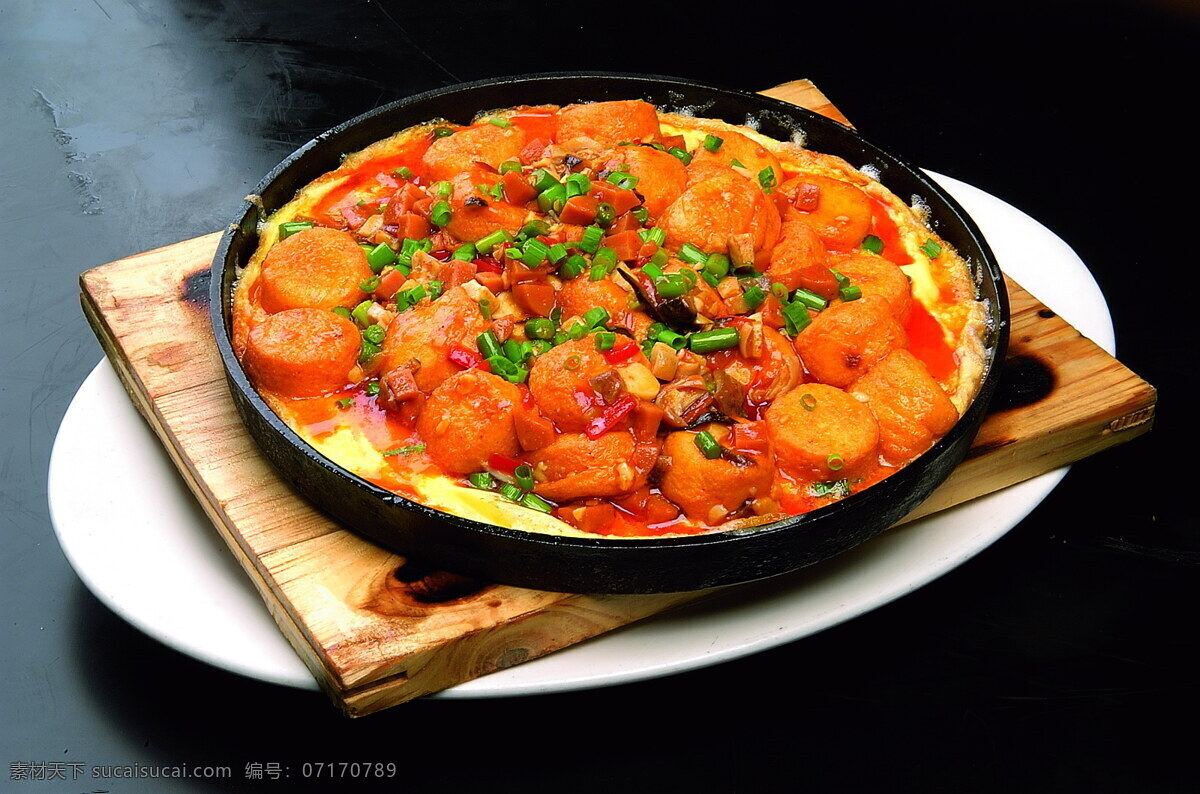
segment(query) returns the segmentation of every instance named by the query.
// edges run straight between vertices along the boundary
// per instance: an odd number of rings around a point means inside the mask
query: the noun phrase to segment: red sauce
[[[343,225],[340,207],[344,205],[353,205],[362,200],[378,199],[389,195],[400,186],[402,179],[394,173],[402,167],[409,167],[417,178],[424,176],[421,158],[431,141],[426,136],[412,142],[399,152],[370,160],[351,170],[338,170],[333,174],[345,177],[344,181],[314,204],[309,214],[318,224],[339,227]]]
[[[943,328],[938,322],[919,301],[914,300],[909,318],[905,327],[909,340],[909,351],[924,363],[932,376],[940,381],[952,374],[957,368],[957,362],[954,352],[946,342]]]
[[[557,112],[549,107],[528,107],[521,110],[507,117],[511,124],[525,131],[528,141],[539,139],[549,142],[555,141],[557,130]]]
[[[885,205],[877,199],[871,199],[872,216],[871,233],[882,241],[884,247],[880,255],[899,266],[909,264],[913,261],[902,244],[898,227],[889,214]]]

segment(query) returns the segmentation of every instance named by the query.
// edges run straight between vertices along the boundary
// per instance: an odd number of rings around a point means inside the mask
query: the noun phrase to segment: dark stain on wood
[[[1017,354],[1006,359],[996,391],[989,406],[990,413],[997,413],[1031,405],[1044,399],[1052,393],[1056,384],[1056,379],[1052,368],[1040,359],[1031,355]]]
[[[1052,310],[1048,308],[1041,308],[1037,313],[1040,318],[1046,319],[1050,319],[1056,316],[1056,313]]]
[[[1016,443],[1017,439],[1011,438],[998,438],[986,441],[981,441],[977,439],[968,452],[964,459],[970,459],[980,457],[991,453],[1002,448]]]
[[[463,600],[475,595],[491,585],[489,583],[445,571],[430,570],[411,562],[406,562],[393,572],[393,593],[401,594],[415,602],[423,604],[439,604]]]
[[[186,304],[207,312],[210,303],[209,298],[209,291],[211,271],[207,267],[186,277],[182,285],[181,296]]]

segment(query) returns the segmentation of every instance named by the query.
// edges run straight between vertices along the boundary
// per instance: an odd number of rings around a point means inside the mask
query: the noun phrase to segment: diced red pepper
[[[456,343],[451,345],[448,354],[449,360],[464,369],[470,369],[478,367],[485,362],[479,354],[459,344]]]
[[[501,273],[487,272],[477,272],[475,278],[477,282],[486,288],[494,295],[498,294],[503,291],[504,287],[503,276]]]
[[[636,342],[629,338],[622,335],[618,335],[614,347],[601,352],[609,364],[616,365],[626,362],[636,356],[640,351],[640,347]]]
[[[584,434],[590,439],[595,439],[608,432],[629,415],[637,407],[638,399],[631,395],[626,395],[606,408],[600,416],[590,422],[584,429]]]
[[[517,467],[524,465],[522,461],[513,457],[499,453],[493,453],[488,456],[487,465],[488,468],[511,476]]]
[[[384,223],[388,225],[394,225],[400,222],[401,217],[412,212],[413,203],[426,197],[425,193],[415,185],[410,182],[405,182],[390,198],[384,211]]]
[[[408,278],[401,270],[393,269],[382,275],[376,288],[374,294],[385,299],[391,299]]]
[[[563,209],[559,214],[559,218],[563,223],[584,226],[591,224],[595,220],[598,209],[598,199],[592,196],[579,195],[569,198],[565,203]]]
[[[738,452],[754,454],[766,454],[769,450],[769,441],[765,427],[759,422],[746,422],[733,425],[727,444],[730,448]]]
[[[820,202],[821,190],[819,185],[808,183],[801,183],[798,187],[791,202],[796,209],[806,212],[811,212],[816,210]]]
[[[493,258],[489,257],[480,257],[475,259],[474,263],[478,271],[494,273],[503,273],[504,269],[502,265]]]

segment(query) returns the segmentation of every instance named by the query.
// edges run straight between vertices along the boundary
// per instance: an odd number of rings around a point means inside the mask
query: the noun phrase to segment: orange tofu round
[[[423,156],[423,163],[432,180],[449,180],[461,173],[472,169],[479,161],[493,168],[508,160],[517,159],[526,142],[525,132],[517,126],[504,128],[484,122],[457,130],[454,134],[434,140]]]
[[[569,105],[559,109],[557,139],[562,143],[577,138],[588,138],[605,145],[614,145],[625,142],[636,142],[653,140],[660,136],[660,131],[657,112],[654,106],[641,100],[617,100]]]
[[[542,415],[549,419],[562,431],[567,433],[580,432],[601,413],[602,407],[595,399],[596,394],[589,380],[613,368],[596,348],[593,338],[588,336],[582,339],[568,341],[554,347],[535,359],[528,376],[529,388]]]
[[[638,449],[631,434],[623,430],[605,433],[593,440],[582,434],[570,433],[560,435],[552,444],[526,454],[526,458],[534,469],[539,480],[534,491],[543,497],[559,502],[581,498],[615,496],[627,493],[646,484],[649,468],[637,465]]]
[[[912,306],[912,291],[910,279],[899,266],[880,256],[869,254],[837,256],[830,259],[830,267],[850,279],[852,285],[858,286],[864,295],[876,295],[886,300],[892,308],[893,315],[900,324],[907,322]]]
[[[751,465],[739,465],[725,458],[707,459],[695,444],[697,432],[677,431],[666,437],[661,454],[670,462],[665,467],[659,485],[663,494],[682,509],[691,519],[709,524],[719,524],[731,512],[742,506],[748,500],[769,495],[774,475],[774,468],[768,460],[755,456],[745,456],[751,461]],[[711,433],[718,443],[723,443],[731,431],[723,425],[712,424],[703,428]]]
[[[719,136],[723,141],[715,153],[699,146],[693,153],[692,164],[700,166],[710,162],[725,166],[733,166],[738,163],[749,172],[751,178],[758,180],[761,173],[766,169],[770,169],[775,186],[783,182],[783,171],[777,157],[768,149],[746,135],[729,130],[723,130]]]
[[[525,222],[527,211],[523,208],[493,198],[480,192],[477,186],[484,184],[490,186],[498,182],[497,177],[478,168],[473,168],[454,177],[452,196],[448,199],[451,209],[451,219],[445,229],[461,241],[475,242],[500,228],[514,236]]]
[[[521,402],[521,392],[515,385],[493,374],[477,369],[460,371],[446,379],[430,394],[423,407],[417,422],[417,431],[425,442],[427,451],[436,464],[448,472],[466,474],[483,470],[490,454],[517,455],[520,450],[512,416]]]
[[[908,339],[903,327],[897,322],[887,301],[877,295],[865,295],[858,300],[833,303],[814,317],[811,323],[796,336],[794,344],[802,362],[814,380],[840,388],[848,387],[891,352],[907,346]]]
[[[638,178],[635,190],[644,197],[643,204],[652,218],[658,218],[683,192],[687,184],[687,169],[677,158],[666,152],[647,146],[623,146],[613,149],[605,155],[603,166],[609,170],[623,170]]]
[[[310,397],[331,393],[348,384],[350,370],[356,365],[362,343],[359,331],[353,322],[329,310],[297,307],[270,315],[249,331],[244,361],[248,375],[258,388],[289,397]]]
[[[790,291],[803,287],[829,300],[837,294],[838,282],[829,267],[829,256],[824,244],[810,223],[793,210],[781,223],[779,239],[772,249],[766,272],[772,282],[781,283]]]
[[[416,360],[420,364],[415,376],[418,389],[427,394],[449,377],[459,371],[460,367],[449,359],[449,352],[456,342],[472,350],[476,349],[475,338],[490,327],[490,322],[480,314],[479,304],[460,286],[449,290],[435,301],[422,303],[397,315],[390,323],[378,358],[379,371],[385,372]]]
[[[734,235],[750,235],[757,260],[760,256],[765,259],[778,238],[781,222],[777,208],[762,191],[748,180],[731,171],[699,182],[686,190],[665,212],[658,223],[665,231],[667,247],[675,251],[689,241],[707,253],[727,251]]]
[[[787,180],[772,192],[782,213],[787,205],[795,206],[796,196],[808,186],[815,186],[818,190],[818,199],[814,209],[807,211],[802,207],[796,208],[804,213],[826,246],[832,251],[847,252],[857,250],[871,229],[872,220],[871,201],[865,193],[857,187],[847,182],[826,176],[803,174]]]
[[[358,285],[373,276],[364,252],[349,232],[322,227],[315,227],[290,235],[271,248],[263,259],[258,284],[259,301],[264,310],[272,313],[297,308],[329,309],[354,306],[366,296]]]
[[[854,384],[852,393],[866,399],[866,403],[876,418],[880,429],[881,447],[888,460],[896,464],[905,463],[925,451],[957,422],[959,415],[954,405],[920,360],[907,350],[897,350],[887,356]]]
[[[825,481],[853,476],[864,467],[876,460],[879,441],[879,427],[869,408],[857,399],[838,388],[818,383],[808,383],[797,387],[777,399],[765,413],[765,420],[779,467],[797,476],[818,481]]]

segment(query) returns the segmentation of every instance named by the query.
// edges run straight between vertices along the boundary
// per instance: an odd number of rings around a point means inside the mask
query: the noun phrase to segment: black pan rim
[[[898,491],[920,475],[923,465],[939,459],[962,441],[962,432],[975,433],[994,391],[1008,338],[1008,297],[998,265],[980,230],[960,205],[931,178],[853,130],[803,108],[767,96],[676,77],[615,72],[552,72],[537,74],[523,74],[452,85],[427,91],[372,109],[326,131],[295,150],[262,179],[240,213],[223,234],[214,259],[209,307],[218,349],[229,385],[285,441],[308,458],[312,465],[328,470],[352,487],[385,504],[474,533],[529,546],[607,551],[617,554],[625,550],[664,554],[674,550],[729,546],[752,536],[765,544],[772,535],[800,532],[814,523],[836,522],[838,515],[853,514],[876,489]],[[228,332],[228,291],[234,274],[227,265],[240,235],[278,208],[262,206],[260,197],[277,185],[278,180],[313,150],[375,120],[435,99],[492,87],[584,82],[590,80],[613,80],[660,89],[672,87],[734,97],[787,117],[799,117],[814,125],[836,125],[836,134],[852,138],[892,169],[899,170],[946,206],[953,216],[939,221],[959,224],[977,248],[981,261],[970,261],[982,290],[994,296],[996,304],[991,313],[991,344],[987,345],[985,368],[976,397],[952,430],[913,462],[871,488],[808,513],[753,528],[682,536],[630,538],[547,535],[505,528],[444,513],[375,486],[325,458],[280,420],[254,389],[234,355]],[[470,108],[471,118],[492,108]]]

